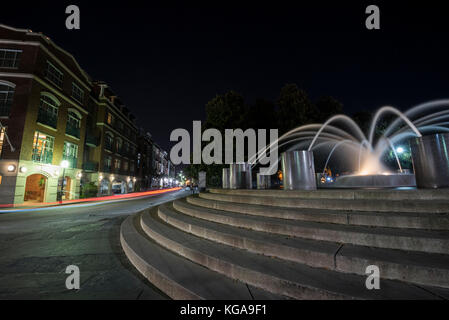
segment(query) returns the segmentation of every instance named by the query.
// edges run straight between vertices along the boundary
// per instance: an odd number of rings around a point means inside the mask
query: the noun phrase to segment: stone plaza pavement
[[[43,208],[38,210],[0,214],[0,299],[167,299],[166,295],[146,281],[127,260],[120,245],[119,236],[120,225],[129,215],[158,204],[186,196],[186,192],[181,191],[167,194],[113,203],[105,203],[90,205],[66,205],[59,208]],[[68,265],[76,265],[80,268],[81,288],[77,291],[66,290],[65,281],[68,276],[65,272]]]

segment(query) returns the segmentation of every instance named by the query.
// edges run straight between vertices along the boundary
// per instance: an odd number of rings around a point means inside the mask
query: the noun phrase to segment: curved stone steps
[[[449,214],[419,213],[391,213],[369,212],[354,211],[332,210],[304,208],[295,208],[277,207],[262,205],[235,203],[227,201],[210,200],[203,197],[192,196],[186,199],[190,204],[201,207],[263,217],[277,218],[281,219],[331,223],[338,224],[345,224],[365,226],[371,226],[397,228],[421,229],[436,230],[449,230]]]
[[[234,190],[228,189],[209,189],[209,192],[216,194],[238,195],[247,196],[258,196],[282,198],[320,199],[336,199],[359,200],[441,200],[445,201],[449,200],[449,189],[417,189],[403,190],[391,189],[355,190],[341,189],[323,190],[323,189],[311,191],[301,190],[294,191],[286,190],[257,190],[251,189],[247,190],[243,189]]]
[[[141,213],[129,217],[122,223],[120,233],[120,239],[122,247],[127,257],[140,273],[152,283],[171,298],[181,300],[191,300],[206,299],[219,300],[223,299],[228,300],[248,300],[255,299],[259,300],[276,299],[284,299],[284,297],[276,295],[231,279],[192,262],[162,247],[147,237],[140,227],[140,223]]]
[[[293,238],[261,232],[241,229],[191,217],[176,210],[186,204],[184,200],[178,200],[171,204],[159,206],[158,215],[162,220],[176,228],[202,238],[255,253],[304,264],[313,267],[324,268],[342,272],[364,275],[367,265],[377,265],[382,271],[382,277],[387,279],[400,280],[425,285],[429,285],[449,288],[449,255],[421,253],[397,250],[381,249],[350,245],[343,245],[339,243]]]
[[[363,246],[370,246],[378,248],[396,249],[410,251],[416,251],[434,253],[449,254],[449,231],[435,231],[419,230],[384,228],[373,228],[362,226],[344,225],[303,221],[286,220],[282,219],[246,215],[225,211],[194,206],[185,202],[176,202],[176,209],[183,213],[197,218],[231,226],[269,233],[294,237],[316,240],[328,241]]]
[[[306,265],[264,256],[200,238],[173,227],[163,222],[154,211],[149,214],[143,214],[141,218],[142,229],[154,240],[162,246],[194,262],[226,276],[252,285],[273,293],[297,299],[437,299],[441,297],[431,292],[427,288],[423,288],[403,282],[383,279],[380,290],[367,290],[365,286],[366,277],[362,276],[316,268],[312,268]]]
[[[198,196],[205,199],[238,203],[292,208],[302,208],[321,209],[351,211],[387,212],[399,212],[439,213],[449,213],[449,201],[445,200],[405,200],[354,199],[355,200],[347,199],[311,198],[280,197],[266,196],[251,196],[235,194],[217,193],[202,193]]]

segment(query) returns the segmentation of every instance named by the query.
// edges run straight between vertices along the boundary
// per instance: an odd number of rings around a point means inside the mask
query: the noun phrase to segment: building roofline
[[[0,28],[4,28],[12,31],[24,33],[29,36],[35,36],[39,37],[46,42],[46,43],[51,45],[56,49],[68,57],[72,60],[79,71],[86,79],[84,80],[90,85],[92,85],[92,80],[90,76],[83,70],[73,55],[59,46],[47,36],[41,33],[38,33],[34,32],[30,29],[24,29],[12,27],[7,25],[3,24],[0,23]]]

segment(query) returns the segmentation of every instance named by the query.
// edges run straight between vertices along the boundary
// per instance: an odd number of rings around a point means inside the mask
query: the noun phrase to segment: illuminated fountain
[[[313,189],[309,178],[312,173],[315,177],[313,162],[313,152],[318,150],[329,149],[323,171],[317,174],[322,177],[328,165],[336,157],[345,161],[353,163],[353,169],[351,173],[332,179],[332,183],[317,183],[321,187],[346,188],[375,187],[379,188],[398,187],[413,187],[434,188],[449,187],[449,100],[440,100],[416,106],[404,113],[395,108],[389,106],[378,109],[371,123],[367,138],[355,121],[346,115],[335,115],[323,124],[312,124],[299,127],[288,132],[265,149],[267,150],[277,146],[286,149],[286,153],[281,156],[284,176],[294,176],[283,186],[290,190],[298,189],[309,190]],[[403,169],[396,149],[400,143],[408,143],[411,149],[415,174]],[[385,114],[392,114],[397,117],[386,129],[381,136],[376,136],[376,129],[380,121]],[[393,151],[397,166],[397,172],[387,168],[382,159],[386,152]],[[293,151],[302,151],[302,160],[287,162],[283,159],[291,159]],[[252,158],[250,162],[255,160],[257,165],[257,158]]]

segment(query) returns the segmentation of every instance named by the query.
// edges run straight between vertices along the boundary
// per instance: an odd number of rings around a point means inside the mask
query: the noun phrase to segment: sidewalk
[[[178,188],[162,189],[153,189],[148,191],[131,193],[127,194],[122,194],[100,197],[81,199],[68,200],[48,203],[24,204],[20,204],[16,205],[12,204],[4,205],[0,205],[0,213],[4,213],[17,211],[19,209],[34,209],[55,207],[64,206],[75,204],[86,203],[104,202],[116,200],[131,199],[145,197],[153,195],[162,194],[170,192],[181,190],[183,188],[177,187]]]

